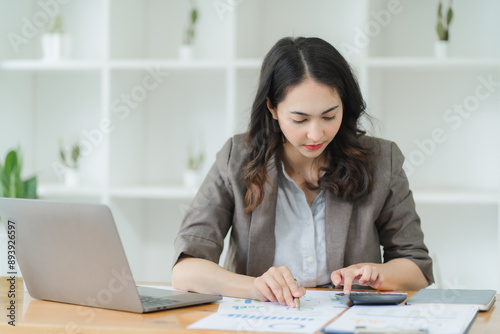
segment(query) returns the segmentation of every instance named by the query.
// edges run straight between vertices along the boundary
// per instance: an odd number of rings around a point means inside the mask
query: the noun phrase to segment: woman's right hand
[[[290,270],[285,265],[280,267],[272,267],[261,276],[254,279],[254,292],[258,299],[262,301],[267,301],[278,302],[282,305],[287,305],[292,308],[295,307],[294,298],[299,298],[305,295],[306,291],[304,287],[299,287]]]

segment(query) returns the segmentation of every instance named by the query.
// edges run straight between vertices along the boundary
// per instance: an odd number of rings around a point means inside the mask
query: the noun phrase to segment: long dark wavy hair
[[[268,97],[272,107],[276,108],[291,88],[298,85],[308,78],[337,90],[343,105],[343,119],[339,130],[332,142],[325,149],[328,165],[320,169],[320,173],[324,172],[317,186],[307,185],[313,189],[323,188],[332,191],[334,195],[344,200],[353,201],[363,198],[371,191],[373,185],[370,160],[370,150],[361,146],[359,138],[366,133],[358,127],[358,121],[361,115],[365,114],[366,105],[355,77],[349,64],[333,46],[320,38],[286,37],[281,39],[273,46],[264,59],[261,70],[258,88],[251,112],[251,118],[245,142],[249,150],[249,160],[244,169],[244,179],[247,190],[245,199],[247,212],[253,210],[261,203],[264,196],[264,184],[268,182],[267,167],[270,160],[275,156],[279,162],[283,141],[283,136],[277,120],[273,118],[266,103]]]

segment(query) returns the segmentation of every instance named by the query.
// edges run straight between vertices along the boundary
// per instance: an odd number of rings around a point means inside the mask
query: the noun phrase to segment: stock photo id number
[[[7,244],[7,269],[8,267],[7,276],[7,287],[6,291],[9,302],[8,304],[6,317],[8,318],[8,324],[15,327],[16,315],[16,277],[17,273],[16,268],[16,226],[14,221],[8,219],[7,226],[7,235],[8,239]]]

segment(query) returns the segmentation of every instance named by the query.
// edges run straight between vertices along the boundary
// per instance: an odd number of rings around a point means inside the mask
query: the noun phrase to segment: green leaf
[[[22,161],[22,157],[20,147],[16,150],[11,150],[6,157],[4,167],[0,167],[0,196],[4,197],[21,198],[29,196],[29,198],[36,198],[36,194],[37,184],[36,177],[33,177],[26,181],[23,181],[21,177]]]
[[[438,36],[439,39],[442,40],[446,40],[445,38],[446,36],[444,28],[441,22],[438,22],[436,29]]]
[[[66,164],[66,159],[64,151],[61,149],[60,152],[60,157],[63,163]]]
[[[16,198],[22,198],[24,193],[24,187],[22,179],[21,181],[19,166],[15,166],[10,176],[10,183],[9,185],[10,189],[9,193],[9,197]]]
[[[7,155],[6,157],[4,170],[7,175],[10,175],[15,166],[17,166],[17,152],[13,150],[11,150]]]
[[[442,16],[442,3],[440,0],[438,7],[438,11],[437,16],[438,16],[438,20],[440,20]]]
[[[16,150],[17,162],[17,166],[18,174],[20,175],[22,169],[23,161],[22,152],[20,147],[19,146]]]
[[[72,149],[71,153],[71,157],[75,167],[77,167],[78,161],[80,154],[80,149],[79,145],[77,145]]]
[[[14,198],[16,198],[17,191],[16,190],[16,177],[14,173],[11,173],[9,178],[9,182],[8,187],[7,197]]]
[[[2,170],[0,173],[0,186],[2,197],[5,196],[7,196],[8,192],[9,184],[9,175]]]
[[[36,176],[34,176],[24,182],[24,196],[25,198],[36,199],[37,197],[37,180]]]
[[[63,33],[62,24],[62,19],[60,15],[57,15],[51,23],[46,29],[48,33]]]
[[[20,198],[24,198],[25,196],[25,187],[24,183],[21,179],[20,177],[16,177],[16,194],[12,197]]]
[[[13,168],[12,173],[14,173],[16,178],[16,182],[21,182],[21,178],[22,162],[22,158],[19,152],[21,151],[17,150],[17,163]],[[16,185],[16,187],[19,187],[19,185]]]
[[[197,20],[198,16],[197,10],[195,7],[191,12],[191,20],[192,24],[195,24]]]
[[[453,11],[451,7],[448,9],[447,16],[447,26],[448,28],[452,20],[453,16]]]

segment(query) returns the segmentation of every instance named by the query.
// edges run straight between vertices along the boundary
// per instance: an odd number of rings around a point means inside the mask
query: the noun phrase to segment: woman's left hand
[[[361,264],[352,265],[348,267],[337,270],[331,273],[331,278],[332,282],[335,286],[344,285],[343,293],[350,294],[352,284],[362,285],[365,286],[369,286],[376,289],[383,283],[384,279],[383,275],[379,271],[375,264],[369,264],[365,263]]]

